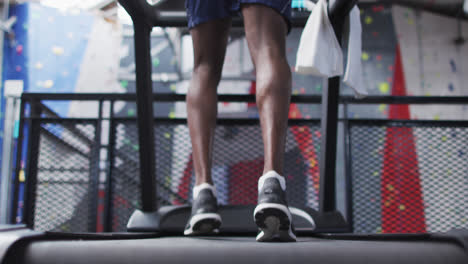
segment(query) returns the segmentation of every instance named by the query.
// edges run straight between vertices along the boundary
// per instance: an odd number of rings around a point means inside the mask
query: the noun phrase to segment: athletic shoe
[[[259,179],[258,187],[259,191],[258,196],[258,204],[254,211],[254,220],[260,230],[259,234],[257,235],[256,240],[260,242],[271,242],[275,241],[288,242],[292,242],[296,241],[296,237],[292,223],[292,217],[287,204],[285,190],[286,188],[285,179],[274,171],[270,171]]]
[[[204,235],[215,234],[219,232],[219,228],[221,224],[221,217],[218,213],[217,199],[216,199],[214,187],[210,184],[204,183],[194,188],[194,200],[192,206],[192,211],[191,216],[186,226],[184,231],[184,235]]]

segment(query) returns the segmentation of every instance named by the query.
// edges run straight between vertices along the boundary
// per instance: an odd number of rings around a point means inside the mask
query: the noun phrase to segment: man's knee
[[[291,71],[288,63],[286,58],[276,57],[270,56],[268,59],[260,60],[256,68],[256,72],[257,84],[259,86],[273,86],[276,84],[283,86],[291,82]]]
[[[290,95],[291,84],[292,80],[291,73],[289,66],[286,62],[276,62],[269,64],[265,64],[257,68],[257,90],[256,94],[257,100],[257,104],[261,104],[267,98],[273,94],[282,96],[287,97]]]
[[[200,80],[204,82],[217,83],[220,81],[222,72],[222,63],[221,65],[217,63],[207,62],[203,62],[205,63],[201,63],[194,65],[193,71],[193,75],[197,77]]]

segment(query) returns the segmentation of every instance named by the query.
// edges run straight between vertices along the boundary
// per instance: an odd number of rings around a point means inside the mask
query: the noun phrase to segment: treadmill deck
[[[394,240],[351,240],[327,239],[312,237],[299,237],[297,243],[259,243],[255,241],[255,237],[237,237],[214,236],[210,237],[167,237],[140,239],[114,240],[42,240],[26,243],[9,254],[5,263],[65,263],[69,264],[96,263],[130,263],[134,264],[147,263],[274,263],[375,263],[383,264],[392,263],[402,264],[407,263],[467,263],[468,257],[463,248],[454,243],[445,243],[436,241]]]

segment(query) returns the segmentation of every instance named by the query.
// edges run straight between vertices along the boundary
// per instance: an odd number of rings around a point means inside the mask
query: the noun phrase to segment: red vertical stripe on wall
[[[188,162],[186,164],[181,181],[178,187],[178,191],[177,193],[180,198],[187,200],[189,200],[189,199],[188,195],[191,181],[194,168],[192,154],[190,154]],[[176,205],[180,205],[185,203],[184,201],[177,198],[172,202]]]
[[[289,128],[294,136],[296,142],[299,148],[304,159],[308,164],[308,174],[313,184],[315,192],[316,197],[318,197],[319,187],[319,173],[318,160],[317,155],[313,146],[313,138],[311,130],[308,126],[302,126],[298,127],[297,126]],[[302,118],[302,115],[297,105],[295,104],[291,104],[289,112],[289,118]]]
[[[406,127],[388,127],[386,133],[386,139],[384,153],[384,160],[381,185],[382,233],[425,233],[426,229],[422,191],[418,166],[417,156],[412,128]],[[392,88],[392,95],[397,96],[407,96],[405,80],[399,47],[397,45],[394,76],[394,82]],[[394,105],[390,106],[389,119],[410,119],[409,105]]]

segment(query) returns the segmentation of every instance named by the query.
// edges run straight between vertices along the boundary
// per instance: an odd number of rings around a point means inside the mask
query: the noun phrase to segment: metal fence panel
[[[257,180],[263,170],[263,146],[259,124],[238,125],[234,122],[230,125],[218,125],[215,131],[215,140],[213,154],[212,176],[218,193],[218,203],[223,204],[240,205],[255,204],[257,199]],[[155,124],[157,191],[158,206],[190,203],[194,182],[189,131],[186,124]],[[307,206],[318,210],[318,161],[320,129],[319,122],[311,121],[309,125],[290,126],[287,135],[287,143],[285,159],[285,173],[288,183],[287,195],[291,206]],[[116,139],[114,151],[114,159],[112,171],[112,231],[124,231],[129,217],[134,210],[140,206],[140,183],[138,165],[139,157],[136,121],[118,121],[116,125]]]
[[[445,232],[455,228],[468,228],[468,161],[466,157],[466,150],[468,146],[468,127],[443,126],[435,122],[430,126],[407,126],[404,122],[400,124],[378,125],[367,125],[357,124],[351,125],[351,146],[353,183],[352,188],[354,231],[358,233],[410,233]]]
[[[42,122],[40,131],[40,147],[38,151],[38,160],[37,183],[35,199],[34,229],[39,230],[73,232],[88,232],[95,221],[96,217],[93,204],[97,202],[94,194],[97,187],[93,178],[98,175],[92,171],[96,168],[92,162],[96,146],[95,137],[96,123],[73,121],[65,121],[56,123]]]

